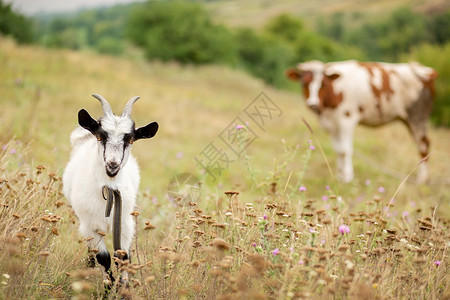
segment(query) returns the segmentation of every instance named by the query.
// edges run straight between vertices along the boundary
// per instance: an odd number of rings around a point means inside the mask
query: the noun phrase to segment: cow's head
[[[335,107],[337,106],[336,102],[339,102],[343,99],[336,99],[336,97],[342,97],[342,95],[335,95],[332,85],[332,82],[340,76],[338,73],[332,72],[326,68],[326,64],[319,61],[310,61],[298,64],[296,68],[291,68],[286,71],[286,75],[290,80],[301,83],[303,87],[303,90],[306,103],[313,111],[319,113],[326,107]]]

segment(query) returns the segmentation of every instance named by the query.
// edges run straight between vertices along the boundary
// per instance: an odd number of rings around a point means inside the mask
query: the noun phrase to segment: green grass
[[[450,130],[432,128],[431,185],[416,186],[413,179],[401,184],[419,161],[416,148],[404,125],[397,123],[377,129],[357,128],[354,163],[357,179],[349,185],[335,182],[327,164],[335,171],[335,157],[327,134],[318,126],[316,118],[306,109],[299,91],[295,93],[275,89],[241,72],[218,66],[185,67],[174,64],[148,63],[138,58],[122,59],[85,53],[18,46],[8,39],[0,39],[0,180],[7,180],[0,185],[0,261],[0,287],[0,298],[99,297],[102,277],[98,268],[84,271],[86,248],[76,229],[78,224],[61,193],[60,177],[70,154],[69,134],[75,128],[78,109],[85,108],[96,118],[101,112],[100,103],[89,95],[98,92],[108,99],[117,113],[131,96],[142,96],[133,109],[133,116],[138,126],[157,120],[161,129],[152,140],[136,142],[132,149],[141,167],[141,193],[138,200],[137,237],[133,247],[132,283],[129,292],[139,298],[176,299],[213,298],[218,296],[285,299],[299,297],[337,298],[342,299],[372,297],[437,299],[449,294],[448,279],[448,239],[450,161],[448,155],[450,147]],[[225,148],[218,136],[238,116],[259,136],[215,182],[203,174],[193,161],[211,141]],[[176,206],[166,198],[167,186],[173,176],[185,172],[193,173],[204,182],[202,193],[195,206]],[[243,110],[263,91],[284,113],[270,121],[263,132],[246,115]],[[342,236],[337,229],[342,224],[350,225],[350,233]],[[301,118],[305,119],[314,131],[312,136]],[[237,191],[240,195],[226,196],[224,191]],[[145,230],[146,222],[153,224],[155,229]],[[300,184],[307,188],[303,193],[298,190]],[[309,149],[311,139],[316,150]],[[438,260],[442,262],[438,268],[433,263]],[[281,253],[272,255],[277,247]],[[47,169],[35,168],[41,164]]]

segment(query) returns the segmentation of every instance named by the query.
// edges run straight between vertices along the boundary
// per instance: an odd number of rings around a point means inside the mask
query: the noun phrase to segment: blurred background
[[[448,63],[448,41],[450,37],[450,1],[440,0],[407,0],[383,1],[330,0],[312,1],[284,0],[275,2],[260,0],[238,1],[151,1],[115,0],[63,2],[59,1],[1,0],[0,31],[3,35],[13,37],[18,43],[39,45],[51,48],[65,48],[75,50],[87,50],[105,54],[121,56],[134,56],[138,50],[147,60],[174,61],[184,64],[219,64],[243,70],[271,85],[282,88],[291,87],[282,74],[287,67],[299,62],[314,59],[329,61],[352,59],[394,62],[416,60],[437,69],[440,75],[438,97],[432,120],[435,125],[450,126],[450,103],[446,100],[450,95]]]
[[[328,61],[351,59],[393,62],[418,61],[437,70],[440,75],[436,83],[437,94],[431,119],[434,156],[434,174],[438,183],[450,178],[444,161],[448,163],[450,112],[450,0],[336,0],[304,1],[292,0],[270,1],[265,0],[155,1],[104,0],[100,1],[62,1],[0,0],[0,92],[0,139],[4,144],[13,137],[31,149],[25,160],[49,165],[61,174],[70,152],[69,134],[76,125],[76,112],[85,107],[95,116],[100,116],[100,106],[90,95],[95,92],[102,94],[111,102],[115,111],[120,111],[127,100],[136,94],[143,98],[135,105],[134,114],[138,125],[158,120],[162,128],[155,139],[135,145],[137,155],[142,163],[144,187],[151,185],[163,196],[165,187],[173,176],[184,171],[198,173],[194,158],[228,126],[263,90],[280,108],[284,115],[270,124],[270,130],[255,129],[258,138],[248,149],[247,156],[265,178],[271,176],[279,153],[287,153],[298,146],[307,148],[311,136],[299,117],[303,117],[310,123],[334,169],[334,155],[327,136],[320,130],[315,118],[302,104],[300,86],[286,80],[283,71],[299,62],[313,59]],[[355,166],[360,175],[356,185],[364,183],[368,179],[386,182],[403,178],[419,162],[415,145],[403,125],[393,124],[377,131],[358,127],[356,142]],[[303,178],[307,182],[320,182],[320,190],[331,180],[326,161],[318,155],[307,163],[312,171]],[[238,176],[247,163],[239,156],[237,164],[220,178],[230,187],[251,176]],[[291,168],[302,171],[305,167],[298,158]],[[407,153],[400,160],[397,153]]]

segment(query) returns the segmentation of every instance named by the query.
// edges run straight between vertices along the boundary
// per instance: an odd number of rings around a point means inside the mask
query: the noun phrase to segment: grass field
[[[209,299],[213,298],[286,299],[297,298],[376,299],[443,299],[450,296],[448,264],[450,201],[450,130],[432,127],[431,184],[420,186],[414,184],[414,169],[419,161],[415,146],[404,125],[395,123],[378,129],[357,128],[354,163],[357,179],[349,185],[334,181],[335,159],[327,134],[320,129],[314,116],[305,107],[300,93],[277,90],[239,71],[219,66],[189,67],[174,64],[148,63],[138,57],[124,59],[68,51],[18,46],[8,39],[0,39],[0,217],[0,298],[101,298],[101,268],[85,269],[86,248],[76,230],[78,223],[62,194],[60,177],[70,154],[69,134],[75,128],[78,109],[85,108],[95,117],[100,116],[101,107],[91,94],[98,93],[106,97],[116,112],[120,112],[128,99],[136,95],[142,96],[132,110],[137,126],[156,120],[161,129],[153,140],[136,142],[133,152],[141,167],[141,193],[138,200],[137,235],[132,252],[133,264],[126,266],[132,275],[130,290],[112,291],[110,298],[120,293],[139,299]],[[173,177],[186,172],[195,175],[202,183],[201,196],[192,203],[176,204],[167,197],[167,186]],[[215,181],[195,163],[211,142],[227,153],[231,161]],[[234,154],[220,138],[226,128],[243,124],[246,135],[256,139],[239,155]],[[278,112],[261,127],[245,113],[262,92],[277,106]],[[309,131],[302,118],[307,121],[314,133]]]
[[[338,1],[330,0],[319,0],[315,1],[303,0],[281,0],[276,2],[268,0],[230,1],[225,0],[223,1],[212,1],[207,4],[208,9],[213,13],[218,20],[230,26],[249,26],[255,28],[263,27],[267,21],[283,13],[288,13],[301,18],[306,23],[309,28],[314,28],[317,24],[318,18],[328,18],[337,13],[342,13],[350,23],[357,24],[364,20],[375,18],[382,18],[385,14],[399,8],[410,7],[415,11],[432,14],[447,9],[450,5],[450,1],[446,0],[369,0],[362,1],[354,0],[342,0]]]

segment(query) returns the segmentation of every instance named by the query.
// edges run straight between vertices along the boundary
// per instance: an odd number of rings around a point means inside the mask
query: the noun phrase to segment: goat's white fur
[[[80,222],[80,232],[83,237],[87,238],[94,237],[87,242],[90,249],[97,249],[102,252],[107,250],[103,237],[98,232],[109,232],[112,228],[112,224],[113,216],[105,217],[106,203],[102,195],[102,189],[105,185],[120,191],[122,198],[122,218],[121,243],[123,250],[129,251],[134,233],[135,224],[131,214],[135,206],[135,202],[140,179],[139,168],[135,159],[131,154],[123,165],[119,173],[113,178],[108,177],[105,172],[103,157],[97,139],[86,129],[79,127],[72,132],[71,137],[72,151],[70,160],[65,170],[63,177],[64,189],[64,194],[71,204]],[[102,127],[107,128],[105,120],[102,120]],[[120,117],[114,116],[115,120],[120,124]],[[117,131],[116,139],[120,137],[120,132]]]
[[[130,115],[133,103],[140,97],[132,97],[126,105],[121,116],[115,116],[108,102],[101,95],[92,95],[101,102],[104,114],[97,122],[84,110],[79,110],[78,119],[80,126],[71,133],[72,154],[63,175],[63,190],[66,197],[70,202],[80,222],[79,232],[87,240],[89,249],[96,249],[104,256],[102,264],[108,269],[110,263],[106,261],[110,256],[105,244],[102,233],[110,232],[113,226],[113,216],[105,217],[107,202],[103,197],[103,186],[119,191],[122,199],[120,248],[129,254],[130,248],[135,231],[135,223],[131,214],[134,208],[140,179],[139,170],[136,160],[130,153],[131,145],[135,140],[154,137],[158,129],[158,124],[154,122],[140,128],[136,129]]]

